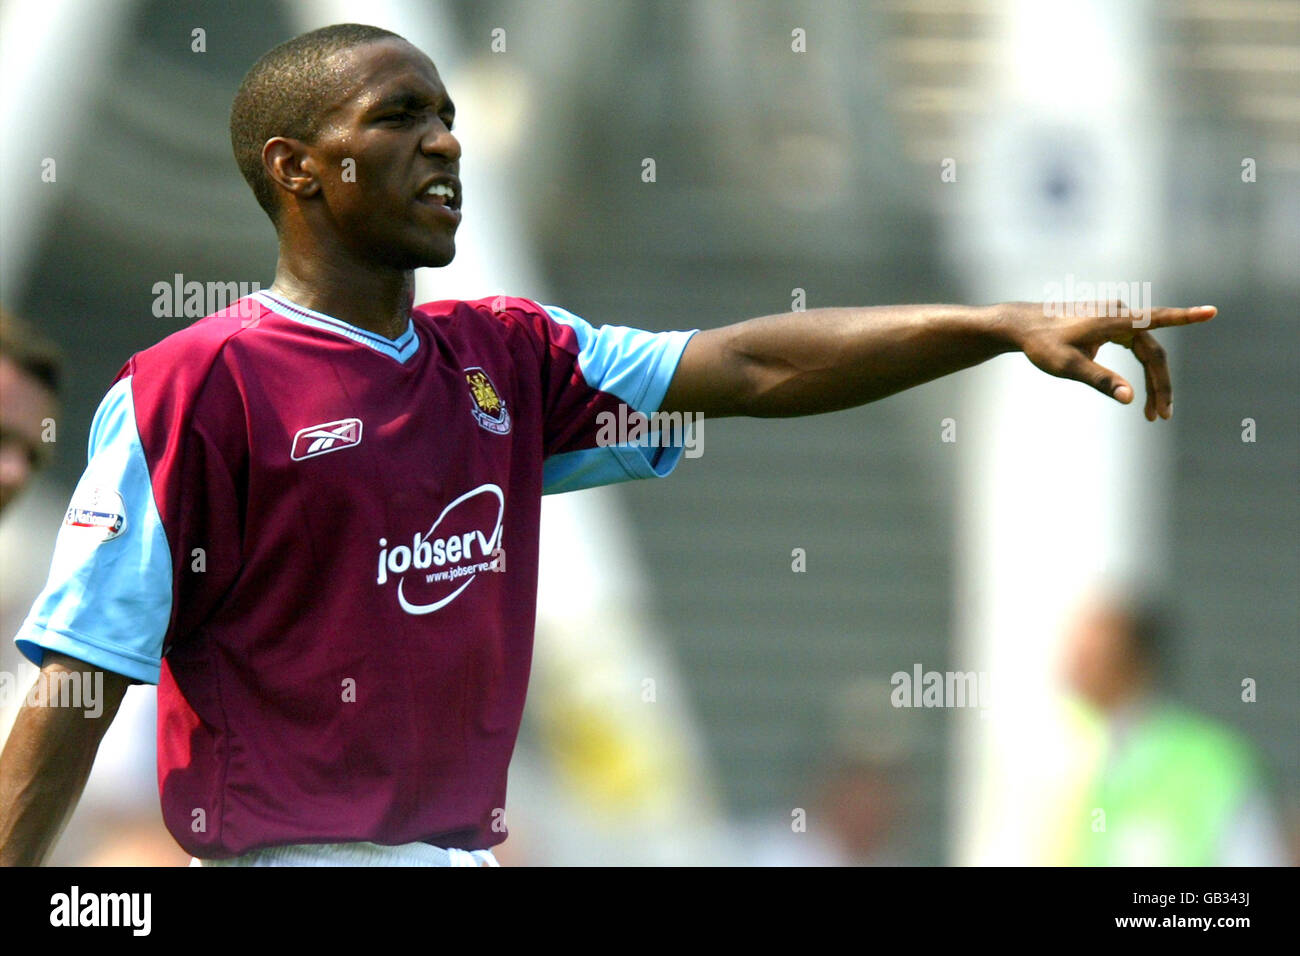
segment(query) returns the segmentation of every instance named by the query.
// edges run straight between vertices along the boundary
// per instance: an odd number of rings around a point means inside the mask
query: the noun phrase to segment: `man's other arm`
[[[0,866],[36,866],[43,862],[67,824],[87,782],[98,748],[132,680],[112,671],[101,671],[73,658],[47,650],[36,683],[45,682],[45,694],[28,693],[0,757]],[[60,695],[51,688],[75,673],[97,685],[95,675],[102,674],[102,701],[96,701],[97,716],[88,716],[86,706],[60,706]]]
[[[1134,399],[1134,389],[1123,377],[1093,361],[1100,346],[1110,341],[1131,349],[1142,364],[1146,380],[1148,421],[1171,416],[1172,391],[1165,353],[1147,329],[1206,321],[1217,313],[1213,306],[1149,309],[1140,325],[1120,303],[1080,304],[1074,308],[1050,308],[1040,303],[1006,303],[992,306],[916,305],[818,309],[764,317],[697,333],[686,347],[661,407],[664,411],[702,412],[707,416],[783,417],[815,414],[855,407],[972,366],[1005,352],[1022,351],[1036,367],[1050,374],[1083,382],[1126,405]]]

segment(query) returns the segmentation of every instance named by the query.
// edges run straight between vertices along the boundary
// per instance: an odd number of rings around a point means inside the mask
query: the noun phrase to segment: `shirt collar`
[[[413,320],[409,318],[405,331],[397,339],[390,339],[323,313],[317,312],[267,290],[260,290],[251,296],[261,304],[278,315],[298,323],[340,335],[388,356],[404,365],[419,349],[419,338],[415,331]]]

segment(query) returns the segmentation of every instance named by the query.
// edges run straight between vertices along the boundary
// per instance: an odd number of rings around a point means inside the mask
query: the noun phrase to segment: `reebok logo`
[[[295,434],[290,456],[294,460],[301,460],[358,445],[362,438],[362,422],[355,417],[303,428]]]

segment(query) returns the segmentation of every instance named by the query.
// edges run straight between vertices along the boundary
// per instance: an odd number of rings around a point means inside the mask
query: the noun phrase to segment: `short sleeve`
[[[105,396],[92,421],[87,466],[75,489],[58,534],[48,580],[14,640],[22,653],[39,667],[47,650],[61,653],[142,682],[158,683],[164,639],[172,610],[172,560],[136,424],[130,377],[121,378]]]
[[[556,306],[543,305],[547,354],[543,494],[565,492],[636,479],[664,477],[673,471],[687,447],[690,423],[658,414],[685,347],[697,330],[654,332],[612,325],[596,328],[580,317]]]

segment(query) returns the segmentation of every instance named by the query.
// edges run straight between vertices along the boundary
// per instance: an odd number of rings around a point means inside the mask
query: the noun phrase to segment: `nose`
[[[461,147],[459,141],[440,118],[435,118],[421,145],[422,150],[425,154],[441,156],[451,163],[457,163],[461,157]]]

